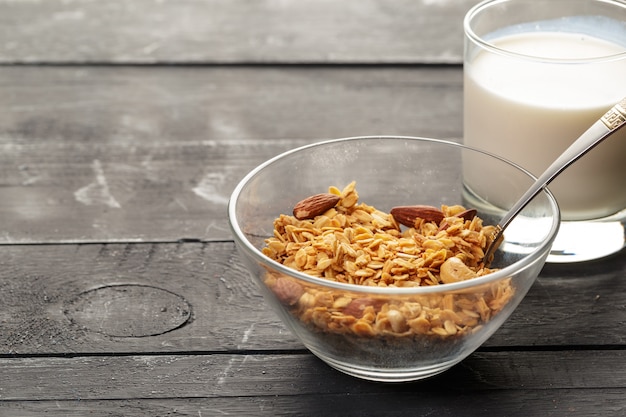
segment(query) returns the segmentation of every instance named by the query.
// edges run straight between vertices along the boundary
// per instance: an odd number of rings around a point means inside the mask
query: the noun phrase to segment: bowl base
[[[384,368],[357,366],[353,364],[349,364],[326,356],[312,350],[312,353],[328,365],[333,368],[341,372],[357,378],[377,382],[396,383],[416,381],[431,377],[446,371],[463,360],[457,359],[435,365],[412,368]]]

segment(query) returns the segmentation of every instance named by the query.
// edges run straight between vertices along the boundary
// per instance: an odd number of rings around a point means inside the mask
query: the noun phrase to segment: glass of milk
[[[508,158],[537,176],[592,124],[616,103],[626,96],[626,1],[616,0],[487,0],[472,8],[465,17],[464,94],[464,144]],[[626,128],[622,128],[567,169],[548,186],[560,204],[563,222],[547,262],[576,262],[600,258],[621,251],[625,245],[626,209]],[[464,163],[464,178],[469,194],[477,198],[515,200],[519,197],[506,189],[494,190],[489,183],[489,178],[499,174],[467,159]],[[511,231],[507,233],[518,233],[523,241],[523,230]]]

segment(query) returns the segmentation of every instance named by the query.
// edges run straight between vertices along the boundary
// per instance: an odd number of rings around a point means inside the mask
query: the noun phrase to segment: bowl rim
[[[324,140],[291,149],[277,155],[260,164],[243,177],[236,186],[232,193],[228,203],[228,212],[229,224],[235,240],[244,249],[260,264],[269,266],[281,273],[316,285],[345,291],[385,295],[413,295],[465,290],[510,277],[531,266],[543,251],[547,255],[557,234],[561,220],[559,207],[557,201],[549,189],[545,188],[541,192],[546,194],[555,215],[547,239],[539,246],[519,260],[490,274],[468,280],[452,283],[429,286],[407,287],[388,287],[366,286],[332,281],[306,274],[286,266],[266,256],[247,239],[236,220],[236,210],[238,198],[244,188],[259,172],[281,159],[292,154],[305,151],[310,148],[324,146],[336,143],[363,140],[399,139],[442,144],[476,152],[495,158],[516,168],[534,180],[537,178],[527,170],[507,159],[486,151],[448,140],[413,136],[389,135],[375,135],[371,136],[357,136],[334,139]]]

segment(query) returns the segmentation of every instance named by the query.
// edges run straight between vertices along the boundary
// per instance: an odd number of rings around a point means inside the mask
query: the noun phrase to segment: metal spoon
[[[493,254],[501,242],[504,230],[510,223],[530,201],[564,170],[598,144],[626,124],[626,96],[609,110],[563,152],[544,172],[501,219],[491,237],[491,242],[485,252],[483,261],[486,266],[493,260]]]

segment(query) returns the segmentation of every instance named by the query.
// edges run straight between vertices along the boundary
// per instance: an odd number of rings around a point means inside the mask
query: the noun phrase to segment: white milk
[[[487,150],[512,160],[538,176],[574,140],[626,94],[626,57],[609,62],[561,63],[528,60],[482,51],[466,65],[464,84],[465,104],[464,141],[467,145]],[[626,127],[591,151],[561,174],[549,187],[559,202],[564,220],[575,220],[605,217],[626,208]],[[584,59],[623,53],[624,47],[584,35],[552,32],[537,32],[504,37],[492,42],[495,46],[523,54],[565,59]],[[477,178],[483,176],[482,167],[465,167],[474,170]]]

